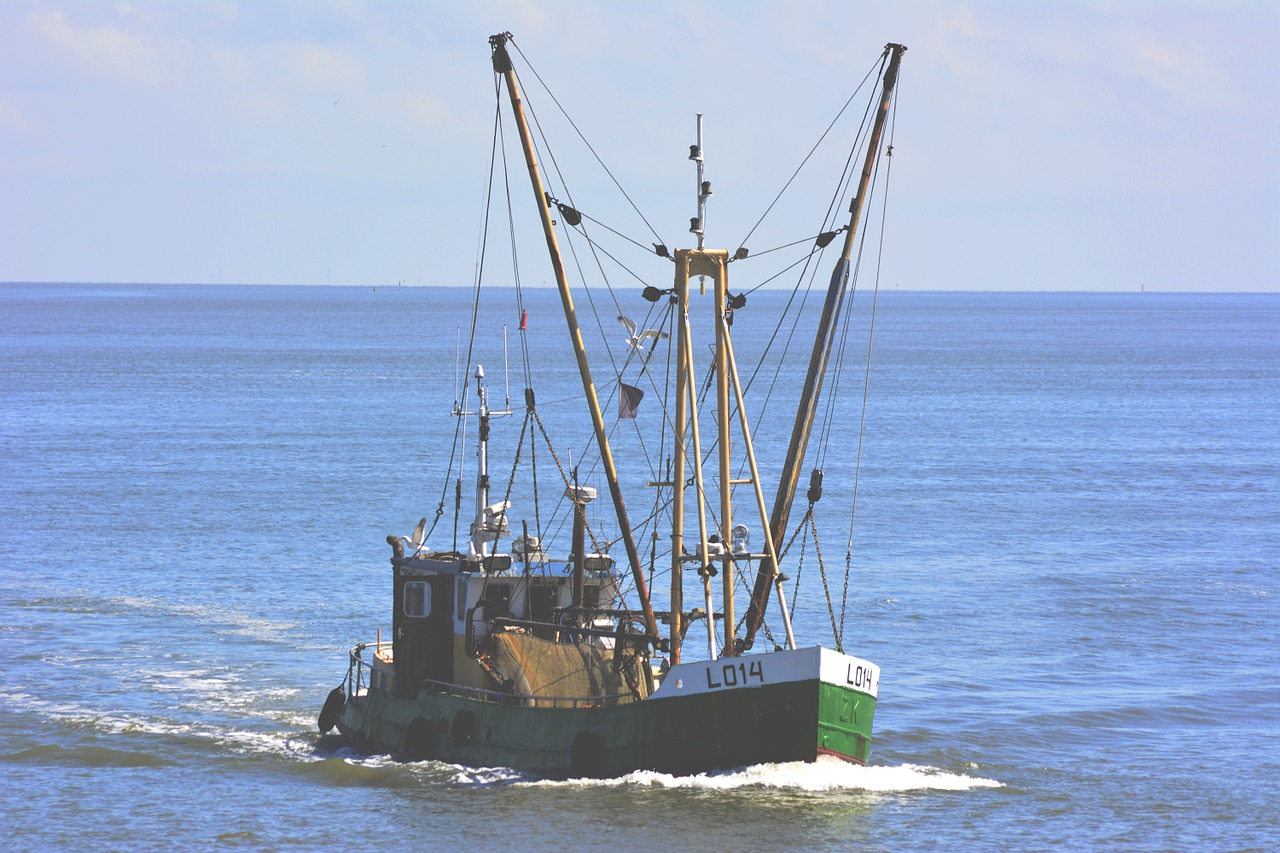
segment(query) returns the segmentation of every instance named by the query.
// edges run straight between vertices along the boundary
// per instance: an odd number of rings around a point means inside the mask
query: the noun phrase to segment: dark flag
[[[634,419],[637,414],[638,407],[644,395],[644,391],[639,388],[622,383],[619,384],[620,390],[618,415],[619,419]]]

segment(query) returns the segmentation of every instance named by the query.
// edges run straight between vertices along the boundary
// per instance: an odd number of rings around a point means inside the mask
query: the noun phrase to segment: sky
[[[1280,2],[1217,0],[974,0],[833,0],[649,0],[645,3],[517,0],[430,2],[171,0],[167,2],[52,2],[0,0],[0,281],[40,282],[469,285],[475,278],[495,103],[488,35],[506,31],[661,237],[672,247],[691,245],[694,115],[704,113],[707,176],[715,187],[707,215],[708,245],[735,247],[890,41],[906,44],[893,127],[893,156],[881,287],[939,290],[1280,291]],[[613,183],[597,169],[567,183],[579,208],[603,212]],[[820,213],[831,195],[819,179],[798,198]],[[558,109],[539,88],[536,114],[552,125]],[[555,149],[559,166],[591,159]],[[532,105],[535,79],[522,68]]]

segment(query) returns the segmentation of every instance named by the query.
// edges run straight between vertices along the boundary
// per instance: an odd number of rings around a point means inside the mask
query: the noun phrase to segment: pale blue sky
[[[708,245],[734,246],[889,40],[907,44],[898,106],[884,286],[918,289],[1280,291],[1280,3],[1219,0],[979,2],[900,0],[896,2],[496,2],[46,2],[0,1],[0,281],[51,281],[467,285],[473,274],[494,99],[487,36],[507,29],[670,245],[687,245],[692,175],[686,158],[697,111],[705,114],[709,177],[713,179]],[[605,182],[596,176],[571,185],[584,208]],[[826,193],[814,191],[812,205],[825,208]]]

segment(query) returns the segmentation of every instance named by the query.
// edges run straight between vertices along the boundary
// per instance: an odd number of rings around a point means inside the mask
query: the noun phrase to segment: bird
[[[637,333],[635,322],[620,314],[617,319],[627,332],[628,336],[627,344],[637,350],[644,350],[643,341],[647,339],[664,339],[669,337],[668,333],[655,329],[648,329]]]
[[[415,556],[423,550],[425,543],[425,538],[426,518],[423,517],[413,532],[412,537],[401,536],[400,539],[413,548],[413,556]]]

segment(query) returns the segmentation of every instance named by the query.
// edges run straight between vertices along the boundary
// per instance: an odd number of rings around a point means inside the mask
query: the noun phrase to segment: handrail
[[[376,642],[361,642],[349,651],[349,665],[346,680],[348,697],[354,698],[358,696],[361,690],[367,690],[368,686],[364,670],[373,668],[374,664],[363,660],[362,654],[364,650],[372,646],[376,647]]]
[[[611,707],[637,701],[632,693],[614,694],[603,696],[573,697],[538,696],[530,694],[513,694],[427,679],[421,684],[424,688],[493,703],[534,707],[559,708],[592,708]]]

